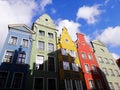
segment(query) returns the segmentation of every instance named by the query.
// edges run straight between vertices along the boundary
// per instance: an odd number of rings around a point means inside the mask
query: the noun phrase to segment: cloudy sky
[[[113,55],[116,58],[120,57],[120,12],[120,0],[74,0],[0,0],[0,51],[1,51],[6,37],[8,32],[8,24],[25,24],[29,26],[31,28],[32,23],[41,15],[45,13],[49,14],[53,20],[59,30],[58,35],[61,33],[61,29],[65,26],[68,30],[68,31],[71,36],[73,40],[76,40],[76,32],[79,32],[84,34],[88,42],[91,40],[98,39],[105,43],[109,50]]]

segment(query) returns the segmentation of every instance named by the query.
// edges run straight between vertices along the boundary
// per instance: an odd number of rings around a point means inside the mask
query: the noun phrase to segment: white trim
[[[91,73],[90,66],[88,63],[84,63],[85,72],[87,73]],[[85,65],[88,65],[89,72],[86,71]]]
[[[18,36],[14,35],[10,35],[8,42],[8,44],[13,45],[17,45],[18,41]],[[16,37],[17,39],[16,44],[12,44],[10,43],[11,37]]]
[[[15,54],[14,50],[6,49],[2,58],[2,62],[4,62],[4,59],[5,56],[7,51],[12,51],[13,53],[12,61],[10,62],[5,62],[6,63],[12,63],[13,62],[14,54]]]
[[[35,71],[36,69],[36,62],[37,56],[43,56],[43,71],[45,71],[45,56],[44,55],[36,54],[35,59]]]
[[[48,78],[47,79],[47,90],[48,90],[48,79],[54,79],[55,81],[55,85],[56,89],[54,90],[57,90],[57,79],[55,78],[50,77]]]
[[[29,45],[30,44],[30,40],[27,38],[21,38],[21,42],[20,44],[23,48],[27,48],[31,45]],[[22,45],[23,39],[28,40],[28,45],[27,46],[24,46]]]
[[[11,82],[10,88],[15,89],[21,89],[23,81],[24,73],[22,72],[14,72],[13,75],[12,80],[12,84]],[[12,87],[14,79],[16,73],[18,73],[22,74],[21,85],[20,83],[20,88],[14,88]]]

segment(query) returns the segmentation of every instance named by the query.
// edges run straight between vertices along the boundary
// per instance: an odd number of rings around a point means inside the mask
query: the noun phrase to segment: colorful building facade
[[[102,72],[102,74],[105,80],[106,80],[106,84],[108,87],[108,89],[113,90],[120,90],[120,71],[112,55],[107,48],[104,43],[98,40],[95,40],[91,42],[94,52],[95,55],[100,68]]]
[[[72,40],[66,28],[64,27],[62,30],[62,32],[59,38],[58,39],[57,45],[58,47],[58,52],[59,68],[59,83],[60,81],[59,88],[61,90],[85,90],[86,88],[84,79],[83,74],[82,72],[80,63],[77,53],[76,45],[75,44]]]
[[[9,27],[9,31],[4,45],[3,48],[2,52],[0,53],[2,53],[0,57],[0,90],[2,89],[3,90],[24,90],[25,88],[25,86],[26,78],[29,66],[29,60],[31,48],[32,42],[31,38],[34,33],[30,28],[23,24],[12,24],[7,27]]]
[[[101,74],[101,71],[100,70],[97,62],[92,49],[88,43],[86,41],[83,34],[77,33],[77,39],[76,43],[78,52],[78,56],[79,56],[82,68],[84,75],[85,80],[87,88],[87,90],[107,90],[104,79],[103,78]]]
[[[28,86],[26,86],[26,89],[29,90],[58,90],[58,72],[57,55],[56,51],[57,49],[56,42],[57,36],[56,32],[57,30],[55,25],[50,17],[46,14],[45,14],[41,16],[34,22],[33,26],[33,30],[35,33],[32,38],[33,40],[31,53],[30,60],[30,68],[28,76],[28,78],[27,82]]]

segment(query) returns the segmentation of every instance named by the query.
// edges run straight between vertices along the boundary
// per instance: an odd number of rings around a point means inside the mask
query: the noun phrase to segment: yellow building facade
[[[64,27],[62,30],[62,32],[60,36],[57,40],[58,53],[59,67],[59,72],[60,86],[60,90],[81,90],[85,89],[85,85],[82,71],[78,56],[77,51],[76,45],[72,40],[66,28]]]

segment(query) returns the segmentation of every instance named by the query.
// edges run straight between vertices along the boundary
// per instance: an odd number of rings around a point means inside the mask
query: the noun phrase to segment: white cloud
[[[101,14],[101,10],[99,10],[99,5],[95,5],[90,7],[88,6],[84,6],[79,8],[77,14],[77,19],[82,19],[86,20],[88,24],[94,24],[97,20],[97,18],[96,17]]]
[[[58,26],[57,27],[59,31],[58,30],[58,35],[60,35],[62,31],[62,28],[65,27],[66,27],[68,31],[70,36],[71,36],[71,37],[74,42],[77,38],[76,33],[80,32],[79,27],[82,26],[78,23],[71,20],[70,20],[64,19],[66,20],[59,20],[58,22]]]
[[[56,11],[53,7],[51,10],[52,14],[55,14],[56,12]]]
[[[120,57],[120,56],[115,53],[112,53],[112,54],[114,58],[115,59],[119,59]]]
[[[40,3],[41,9],[44,10],[44,9],[47,5],[52,4],[52,0],[41,0]]]
[[[109,27],[105,29],[104,29],[102,33],[95,38],[98,39],[107,44],[114,46],[120,46],[120,26],[115,26],[117,27]]]

